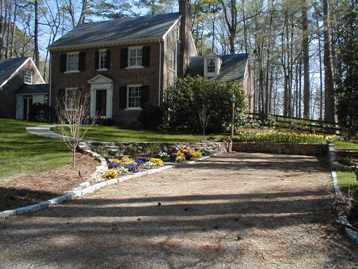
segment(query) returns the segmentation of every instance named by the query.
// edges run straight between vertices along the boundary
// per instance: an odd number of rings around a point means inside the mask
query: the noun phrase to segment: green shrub
[[[163,120],[163,114],[161,108],[157,106],[149,105],[151,104],[147,104],[145,105],[144,105],[138,119],[145,129],[149,129],[152,130],[157,129],[160,124],[162,124]]]
[[[209,80],[202,77],[187,77],[177,81],[175,85],[166,90],[165,100],[162,111],[166,111],[165,120],[165,126],[170,129],[183,130],[189,130],[193,132],[201,132],[204,134],[207,132],[219,132],[224,130],[230,126],[232,119],[232,96],[235,95],[235,111],[236,119],[239,119],[239,114],[244,112],[245,108],[244,101],[244,93],[240,83],[225,83],[214,80]]]

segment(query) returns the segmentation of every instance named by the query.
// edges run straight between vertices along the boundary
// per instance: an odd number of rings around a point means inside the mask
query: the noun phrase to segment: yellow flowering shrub
[[[150,157],[149,162],[156,166],[164,166],[164,163],[161,159],[157,158],[151,158]]]
[[[192,153],[191,151],[192,158],[201,158],[202,157],[202,153],[199,151],[193,151]]]
[[[120,173],[118,170],[114,169],[110,169],[108,170],[104,173],[104,177],[107,179],[112,179],[117,177],[121,174]]]

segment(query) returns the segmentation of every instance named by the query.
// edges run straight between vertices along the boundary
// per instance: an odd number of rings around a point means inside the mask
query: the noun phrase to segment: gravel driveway
[[[188,165],[165,171],[160,174],[134,179],[116,186],[106,188],[91,196],[29,216],[18,217],[7,221],[0,226],[0,268],[181,268],[358,268],[358,250],[347,241],[334,223],[330,177],[327,169],[315,158],[299,156],[235,153],[222,155],[194,165]]]

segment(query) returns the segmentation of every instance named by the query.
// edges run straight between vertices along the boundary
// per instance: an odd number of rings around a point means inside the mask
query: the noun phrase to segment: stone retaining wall
[[[266,142],[256,143],[246,143],[242,142],[240,143],[233,143],[233,151],[242,152],[262,153],[285,154],[299,155],[318,156],[325,156],[328,152],[328,145],[300,144],[278,144]]]
[[[163,151],[167,152],[176,151],[177,147],[185,146],[189,146],[194,149],[199,150],[204,150],[212,152],[226,152],[226,148],[225,143],[221,142],[193,142],[187,143],[183,142],[173,143],[135,143],[136,142],[128,143],[121,143],[99,142],[89,142],[89,145],[92,150],[106,157],[113,157],[122,155],[145,156],[154,156]]]

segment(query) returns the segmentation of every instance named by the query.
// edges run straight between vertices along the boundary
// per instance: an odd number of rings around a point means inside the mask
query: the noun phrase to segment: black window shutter
[[[81,71],[85,71],[86,69],[86,53],[84,52],[80,52],[79,55],[79,70]]]
[[[126,68],[128,65],[128,48],[123,48],[121,49],[120,58],[120,67],[122,68]]]
[[[61,54],[60,57],[60,72],[64,73],[65,72],[66,72],[67,59],[67,55],[65,54]]]
[[[98,70],[99,68],[99,52],[100,51],[96,50],[95,55],[95,70]]]
[[[146,105],[149,101],[149,86],[142,86],[141,91],[141,105],[143,108],[145,104]]]
[[[109,49],[107,49],[107,56],[106,67],[109,71],[111,68],[111,50]]]
[[[127,88],[126,86],[122,86],[121,88],[120,86],[119,99],[120,97],[119,102],[120,109],[125,109],[127,106]]]
[[[148,67],[150,66],[151,48],[150,46],[146,46],[144,47],[143,48],[143,66]]]
[[[65,101],[65,89],[63,88],[59,88],[57,94],[56,99],[57,107],[61,109],[63,108],[62,106],[64,105]]]

